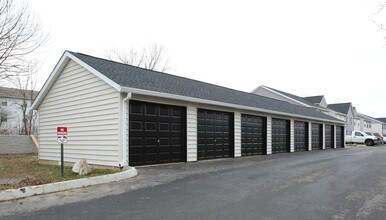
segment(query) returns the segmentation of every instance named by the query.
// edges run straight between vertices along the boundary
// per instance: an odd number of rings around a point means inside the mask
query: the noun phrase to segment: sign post
[[[61,175],[63,178],[64,174],[64,143],[67,143],[67,127],[57,127],[57,143],[61,144]]]
[[[61,144],[61,177],[65,176],[64,175],[64,147],[62,142]]]

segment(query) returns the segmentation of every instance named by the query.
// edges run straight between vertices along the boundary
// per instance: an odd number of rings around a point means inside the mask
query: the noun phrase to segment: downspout
[[[130,92],[128,92],[126,97],[123,99],[122,103],[123,107],[122,105],[123,115],[122,113],[123,118],[122,121],[123,121],[121,129],[121,134],[122,140],[121,144],[122,148],[122,155],[121,162],[118,166],[122,169],[126,164],[128,167],[128,161],[126,160],[127,158],[125,157],[126,147],[128,147],[128,145],[126,142],[126,136],[129,135],[125,132],[127,132],[126,127],[128,123],[127,118],[127,114],[128,114],[127,110],[128,108],[127,104],[130,99],[131,99],[132,93]]]

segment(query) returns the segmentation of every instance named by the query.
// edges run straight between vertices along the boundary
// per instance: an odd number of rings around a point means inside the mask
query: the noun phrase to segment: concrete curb
[[[101,184],[118,181],[136,176],[138,174],[136,169],[134,167],[130,167],[126,170],[118,173],[101,176],[66,181],[54,183],[40,185],[25,187],[17,189],[11,189],[3,191],[0,191],[0,202],[3,201],[28,197],[35,195],[39,195],[72,189]]]

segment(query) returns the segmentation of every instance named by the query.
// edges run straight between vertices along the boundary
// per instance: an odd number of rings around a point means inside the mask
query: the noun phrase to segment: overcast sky
[[[248,92],[261,84],[301,96],[325,95],[328,103],[352,102],[359,112],[375,117],[386,117],[386,50],[384,38],[386,34],[373,23],[374,19],[381,23],[386,18],[383,14],[375,15],[378,1],[370,0],[322,0],[226,1],[113,1],[77,0],[55,1],[28,0],[29,7],[40,17],[43,24],[50,33],[50,43],[38,57],[44,61],[39,76],[38,90],[42,86],[62,54],[66,49],[104,58],[105,51],[114,48],[126,49],[146,47],[154,43],[162,45],[166,48],[166,56],[170,58],[169,65],[169,73]]]

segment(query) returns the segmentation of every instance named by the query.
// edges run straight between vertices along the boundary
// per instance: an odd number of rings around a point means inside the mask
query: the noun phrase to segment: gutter
[[[334,123],[338,123],[342,125],[346,125],[346,123],[342,121],[317,118],[306,116],[288,113],[265,109],[240,105],[221,102],[217,101],[213,101],[209,100],[178,95],[166,93],[152,91],[140,89],[125,87],[121,87],[120,91],[142,95],[153,96],[157,97],[166,98],[182,101],[205,104],[221,106],[237,109],[256,111],[271,114],[280,115],[298,118],[313,120]]]
[[[122,114],[123,120],[120,120],[126,123],[122,123],[121,128],[121,133],[122,141],[121,139],[122,155],[121,162],[119,165],[120,169],[121,168],[125,166],[128,166],[127,158],[125,156],[125,152],[127,147],[126,138],[126,128],[128,121],[126,121],[126,117],[128,113],[126,110],[127,110],[127,108],[126,106],[128,102],[131,98],[132,94],[131,92],[127,92],[127,96],[123,99],[122,104]]]

